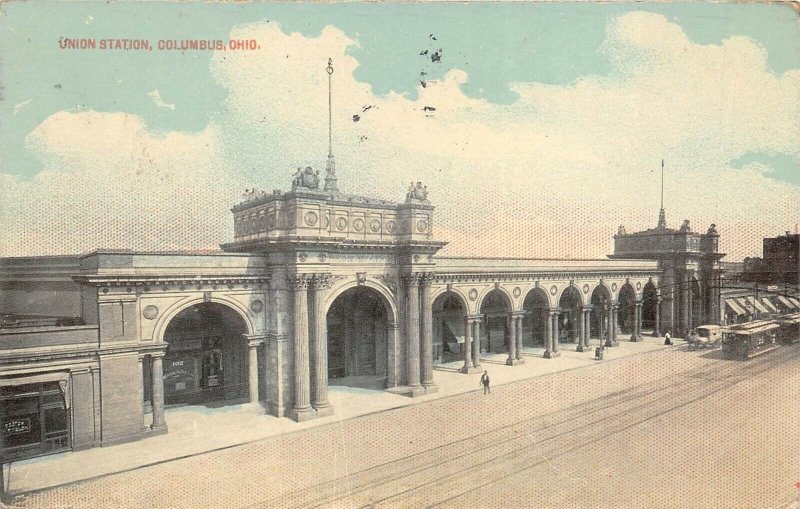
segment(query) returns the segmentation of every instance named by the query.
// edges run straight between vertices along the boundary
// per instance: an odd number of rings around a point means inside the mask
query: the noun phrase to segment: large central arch
[[[179,312],[167,323],[162,339],[168,344],[163,361],[164,400],[166,405],[185,404],[203,404],[225,401],[237,402],[249,394],[248,364],[247,325],[239,312],[226,305],[215,302],[202,302],[185,308]],[[149,378],[149,363],[144,363],[144,380]],[[144,383],[147,390],[149,384]],[[145,396],[150,396],[146,390]]]
[[[381,387],[386,380],[388,373],[389,325],[393,320],[391,307],[382,294],[375,289],[365,286],[357,286],[345,290],[335,298],[328,309],[326,316],[327,326],[328,378],[332,384],[340,383]]]

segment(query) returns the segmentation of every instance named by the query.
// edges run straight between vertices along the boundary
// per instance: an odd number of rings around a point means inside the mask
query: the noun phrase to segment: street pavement
[[[20,496],[12,502],[19,507],[337,507],[697,507],[789,507],[797,498],[796,484],[800,479],[800,347],[794,344],[744,362],[724,359],[718,351],[687,351],[686,347],[658,350],[615,362],[603,362],[495,387],[488,396],[477,390],[320,426],[237,446]]]

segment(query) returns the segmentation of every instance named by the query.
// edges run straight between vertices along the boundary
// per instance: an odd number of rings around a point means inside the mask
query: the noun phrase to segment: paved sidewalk
[[[246,405],[232,405],[216,408],[193,406],[167,409],[166,418],[169,428],[169,434],[149,438],[132,443],[47,456],[4,465],[3,476],[7,494],[13,495],[71,483],[211,451],[223,449],[305,429],[431,400],[479,390],[480,373],[466,375],[458,372],[461,362],[436,367],[434,377],[438,387],[437,393],[414,398],[393,394],[385,391],[339,385],[331,385],[329,395],[336,413],[332,416],[299,423],[266,415],[260,406]],[[488,371],[494,386],[592,365],[599,361],[594,360],[595,340],[588,352],[576,353],[574,344],[562,344],[561,355],[558,359],[542,359],[543,350],[526,348],[523,353],[524,364],[513,366],[505,365],[506,354],[493,354],[482,357],[482,368]],[[680,340],[673,347],[663,346],[663,338],[645,337],[643,342],[620,341],[619,346],[605,349],[604,363],[635,355],[671,348],[686,348]]]

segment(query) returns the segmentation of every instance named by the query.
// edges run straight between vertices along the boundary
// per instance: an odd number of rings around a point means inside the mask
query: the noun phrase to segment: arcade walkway
[[[200,406],[169,408],[165,412],[170,433],[132,443],[36,458],[4,465],[3,478],[7,494],[14,495],[120,472],[234,446],[300,430],[346,420],[358,416],[416,404],[421,402],[479,390],[480,373],[467,375],[458,372],[461,362],[436,367],[434,376],[439,388],[438,393],[412,398],[383,391],[341,385],[349,380],[332,381],[329,394],[336,413],[332,416],[299,423],[263,414],[263,410],[245,404],[211,408]],[[589,352],[579,353],[568,345],[562,345],[560,359],[552,360],[542,358],[543,349],[525,349],[523,365],[506,366],[507,354],[495,354],[482,358],[482,369],[487,370],[494,386],[587,366],[594,364],[594,342]],[[679,339],[673,347],[663,347],[663,338],[645,337],[643,341],[636,343],[620,341],[619,346],[606,349],[603,362],[611,362],[631,356],[668,348],[686,348]]]

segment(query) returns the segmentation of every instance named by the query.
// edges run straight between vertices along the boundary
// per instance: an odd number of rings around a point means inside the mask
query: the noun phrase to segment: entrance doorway
[[[244,335],[247,331],[246,324],[237,312],[223,304],[206,302],[192,306],[182,311],[171,320],[166,329],[163,339],[169,344],[163,361],[164,377],[164,397],[166,405],[187,404],[207,404],[212,402],[231,401],[248,397],[248,352]]]
[[[327,323],[328,377],[333,385],[337,379],[362,379],[355,385],[366,385],[381,389],[387,376],[388,362],[388,313],[383,297],[376,291],[367,287],[356,287],[347,290],[336,298],[326,314]]]

